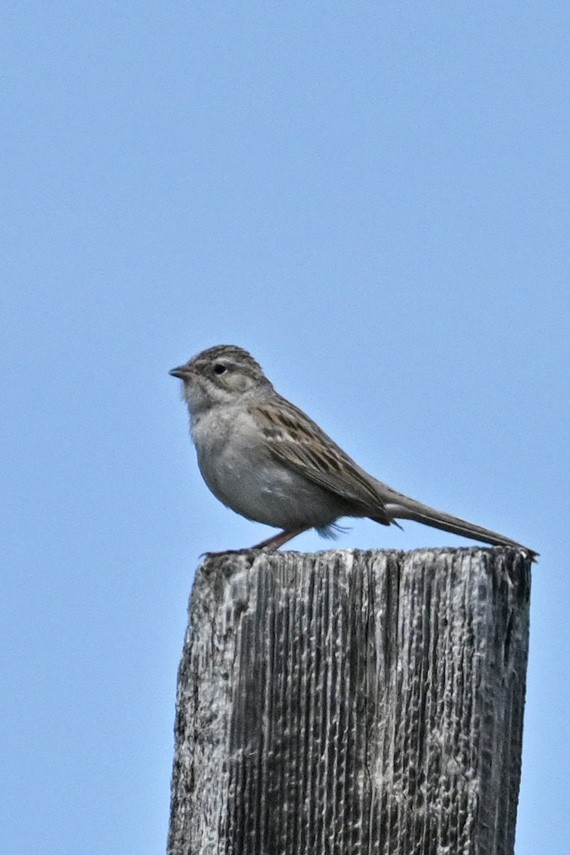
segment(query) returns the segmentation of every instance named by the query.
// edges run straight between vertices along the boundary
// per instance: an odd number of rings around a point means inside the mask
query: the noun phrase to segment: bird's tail
[[[384,496],[384,503],[387,516],[393,519],[409,519],[455,534],[494,545],[514,547],[525,551],[533,561],[539,554],[519,543],[498,533],[433,508],[393,491],[390,497]],[[379,522],[386,521],[378,518]]]

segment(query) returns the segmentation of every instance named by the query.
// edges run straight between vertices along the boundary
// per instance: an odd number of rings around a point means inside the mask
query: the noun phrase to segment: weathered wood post
[[[336,550],[322,553],[222,554],[207,558],[197,575],[190,605],[190,621],[179,676],[169,855],[472,855],[513,855],[519,782],[529,623],[530,562],[517,550],[476,548],[398,552]]]

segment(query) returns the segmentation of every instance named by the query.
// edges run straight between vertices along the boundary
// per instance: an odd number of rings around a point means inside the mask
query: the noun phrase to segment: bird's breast
[[[247,411],[227,411],[223,414],[209,414],[199,419],[193,426],[192,435],[196,447],[200,471],[210,490],[224,504],[247,518],[273,526],[289,529],[306,524],[325,525],[339,516],[336,497],[309,481],[295,470],[275,460],[264,438]]]

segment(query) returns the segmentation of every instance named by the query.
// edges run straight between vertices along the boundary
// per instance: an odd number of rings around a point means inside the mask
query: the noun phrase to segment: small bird
[[[314,528],[323,536],[334,536],[336,521],[342,517],[367,517],[383,525],[397,524],[397,519],[411,519],[442,530],[491,544],[521,548],[534,560],[536,553],[511,539],[418,502],[372,477],[353,460],[305,413],[277,393],[257,362],[246,350],[234,345],[221,345],[206,349],[168,373],[183,381],[183,395],[189,410],[192,439],[196,448],[200,471],[209,489],[225,505],[248,519],[284,530],[251,548],[273,551],[308,529]]]

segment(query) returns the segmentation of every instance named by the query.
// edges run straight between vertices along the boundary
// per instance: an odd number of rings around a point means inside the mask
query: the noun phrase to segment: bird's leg
[[[281,546],[302,533],[308,530],[311,526],[307,526],[290,531],[285,530],[278,534],[271,537],[252,547],[253,550],[262,549],[271,552],[275,551]]]

